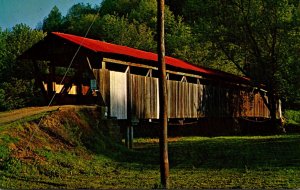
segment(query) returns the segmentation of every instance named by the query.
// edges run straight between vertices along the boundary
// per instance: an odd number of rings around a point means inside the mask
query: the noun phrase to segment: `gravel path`
[[[22,119],[22,118],[31,116],[45,112],[54,111],[54,110],[58,110],[61,106],[52,106],[48,107],[29,107],[16,110],[9,111],[5,112],[0,112],[0,126],[18,120]]]

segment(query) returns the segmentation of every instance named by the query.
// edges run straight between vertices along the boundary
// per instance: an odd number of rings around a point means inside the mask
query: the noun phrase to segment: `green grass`
[[[254,189],[264,188],[268,189],[281,188],[300,188],[300,135],[281,135],[283,136],[231,137],[218,137],[214,138],[198,137],[191,137],[181,138],[174,142],[169,143],[170,172],[171,188],[239,188]],[[154,188],[159,187],[159,149],[157,140],[143,139],[136,139],[135,142],[139,148],[132,150],[128,150],[121,146],[111,143],[107,144],[106,148],[96,154],[90,152],[91,155],[83,154],[86,150],[82,147],[78,147],[67,151],[64,150],[55,152],[45,149],[36,150],[36,153],[45,158],[45,161],[36,161],[27,163],[12,159],[9,162],[0,172],[0,187],[5,188],[116,188]]]
[[[134,140],[134,150],[128,150],[123,145],[114,143],[102,134],[99,128],[93,127],[89,113],[81,110],[80,112],[62,111],[50,116],[40,129],[34,123],[37,116],[27,119],[31,122],[23,123],[14,123],[0,130],[0,188],[8,189],[57,188],[69,189],[80,188],[130,188],[139,189],[143,188],[150,189],[160,187],[159,182],[160,178],[159,169],[159,150],[158,139],[139,138]],[[170,139],[169,146],[170,176],[171,188],[189,189],[194,188],[205,188],[272,189],[300,188],[300,134],[287,134],[274,136],[245,136],[239,137],[235,136],[223,137],[187,137]],[[35,134],[31,143],[27,143],[34,130]]]

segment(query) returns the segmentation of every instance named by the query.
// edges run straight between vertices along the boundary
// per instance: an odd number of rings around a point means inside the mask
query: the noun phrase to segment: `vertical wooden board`
[[[194,106],[193,103],[193,84],[188,83],[188,87],[187,85],[188,91],[188,99],[187,104],[188,110],[188,114],[187,118],[192,118],[192,111]]]
[[[103,99],[104,104],[109,107],[109,81],[109,71],[104,69],[93,69],[93,72],[96,80],[97,86]]]
[[[157,86],[158,88],[155,78],[151,78],[151,98],[152,96],[151,101],[151,118],[157,118],[157,100],[158,102],[157,97]]]
[[[175,95],[175,113],[173,118],[180,118],[180,114],[179,110],[180,112],[179,108],[180,104],[181,104],[179,96],[180,95],[179,82],[175,81],[174,80]]]
[[[244,92],[245,91],[241,91],[241,97],[240,95],[241,101],[241,103],[240,108],[241,108],[240,112],[241,116],[244,116],[245,114],[244,115],[245,109],[244,110],[245,105]]]
[[[181,104],[179,108],[180,112],[180,118],[185,118],[185,112],[186,110],[185,111],[186,106],[185,105],[186,101],[185,103],[186,98],[185,87],[185,83],[181,82],[177,83],[179,84],[181,90],[180,95]]]
[[[151,113],[150,117],[151,119],[155,118],[156,104],[156,99],[155,101],[156,97],[155,82],[154,78],[150,78],[150,107],[151,105],[150,110],[150,115]]]
[[[155,83],[154,88],[154,96],[156,96],[155,103],[155,118],[158,119],[159,119],[159,108],[160,110],[159,103],[159,83],[158,78],[154,78],[153,81],[154,79],[154,85]]]
[[[189,85],[186,81],[186,83],[184,83],[185,92],[184,95],[185,93],[184,99],[185,97],[185,107],[184,114],[184,118],[190,118],[190,105],[189,101],[190,97],[189,90]]]
[[[180,94],[181,96],[181,91],[180,86],[178,81],[174,81],[176,92],[176,96],[175,94],[176,99],[175,118],[181,118],[181,116],[180,107],[182,103],[181,104],[181,99]]]
[[[194,118],[198,118],[198,112],[200,100],[200,96],[198,92],[199,92],[199,86],[197,84],[193,84],[193,95],[194,93],[193,99],[194,97],[193,102],[193,106],[194,104],[193,109],[194,107],[193,112],[194,112],[193,115]]]
[[[203,106],[204,108],[203,103],[203,95],[204,95],[203,91],[204,89],[202,84],[198,84],[197,86],[198,90],[198,98],[197,102],[198,100],[198,104],[197,113],[198,117],[203,117],[204,115],[203,109],[204,110]]]
[[[192,118],[196,118],[194,115],[194,106],[195,108],[194,101],[194,95],[195,97],[194,92],[194,84],[190,84],[189,87],[190,99],[189,97],[190,111],[190,117]]]
[[[177,117],[177,113],[178,97],[177,99],[178,93],[177,85],[176,81],[170,81],[171,83],[170,82],[171,86],[171,94],[172,98],[171,111],[170,116],[171,118],[175,118]]]
[[[139,97],[140,99],[141,94],[142,90],[141,92],[140,85],[140,79],[138,75],[134,76],[136,77],[136,85],[135,92],[136,94],[134,102],[135,102],[136,105],[137,115],[140,117],[138,118],[142,118],[141,107],[141,103]]]
[[[171,118],[174,116],[172,115],[174,111],[173,112],[173,107],[175,103],[173,97],[173,90],[172,81],[168,80],[167,80],[168,96],[168,117]]]
[[[130,75],[131,79],[130,81],[131,83],[131,94],[130,92],[131,98],[131,105],[130,107],[132,116],[136,116],[138,119],[139,117],[136,112],[135,96],[136,95],[135,91],[136,87],[135,82],[135,78],[133,74]]]
[[[258,99],[257,94],[254,94],[254,117],[257,117],[258,115],[258,111],[257,113],[258,109]]]
[[[183,94],[183,85],[181,85],[181,83],[176,81],[178,90],[178,100],[177,100],[179,104],[177,106],[177,114],[178,112],[177,118],[183,118],[184,101]]]
[[[185,118],[191,118],[191,105],[192,107],[191,100],[191,94],[190,87],[189,83],[184,84],[187,86],[185,86],[186,94],[186,109]]]
[[[145,118],[147,119],[151,118],[151,82],[152,82],[150,77],[144,77],[144,82],[145,88],[144,92],[145,100],[144,113],[145,111]]]
[[[172,94],[171,81],[169,80],[167,80],[167,89],[168,97],[167,95],[168,101],[168,118],[172,117],[171,116],[172,110],[172,103],[173,105],[172,98]]]
[[[131,79],[132,77],[132,87],[131,91],[132,101],[132,105],[131,109],[135,116],[136,117],[139,119],[143,119],[145,118],[144,109],[144,105],[143,107],[144,101],[144,78],[141,76],[132,74]]]
[[[126,67],[128,68],[128,71],[126,73],[127,91],[127,100],[126,98],[127,104],[127,117],[128,121],[132,121],[133,118],[135,118],[135,116],[136,115],[132,114],[131,110],[132,100],[131,91],[132,87],[131,84],[132,84],[131,80],[130,67]]]
[[[137,99],[136,99],[138,107],[140,117],[143,118],[144,116],[144,114],[143,109],[144,111],[143,99],[144,93],[143,93],[144,91],[143,84],[140,76],[137,76]]]
[[[146,104],[145,99],[145,83],[144,79],[145,80],[143,76],[139,76],[139,89],[142,91],[139,93],[139,97],[140,109],[141,115],[144,119],[145,117],[145,102]]]
[[[182,84],[181,82],[183,89],[182,93],[183,105],[182,114],[182,118],[187,118],[188,116],[188,105],[187,100],[188,102],[188,95],[187,84],[188,83],[184,82]]]
[[[110,71],[110,112],[112,117],[117,117],[117,119],[127,119],[127,86],[126,73],[125,73]]]

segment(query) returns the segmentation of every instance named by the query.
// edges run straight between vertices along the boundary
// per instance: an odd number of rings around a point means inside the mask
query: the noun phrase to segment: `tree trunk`
[[[161,131],[160,136],[159,142],[160,148],[160,166],[161,180],[161,184],[165,189],[169,188],[169,166],[168,153],[167,130],[167,112],[168,114],[167,105],[167,95],[166,72],[165,55],[164,32],[164,0],[158,0],[158,8],[157,6],[158,14],[157,26],[158,40],[158,60],[160,67],[159,72],[160,70],[159,81],[159,104],[160,108],[159,113]]]

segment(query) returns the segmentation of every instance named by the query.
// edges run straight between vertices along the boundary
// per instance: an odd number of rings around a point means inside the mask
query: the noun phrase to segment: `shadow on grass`
[[[44,180],[40,180],[35,177],[25,177],[18,175],[12,175],[4,173],[1,173],[2,177],[4,177],[15,180],[22,181],[27,183],[31,183],[47,185],[48,189],[49,187],[54,188],[65,188],[68,186],[65,184],[60,183],[62,182],[57,183],[49,181]]]
[[[283,136],[245,137],[217,137],[213,138],[191,137],[183,138],[176,142],[169,143],[169,159],[171,168],[194,168],[217,169],[245,169],[250,168],[261,169],[276,168],[278,169],[300,167],[300,135],[281,135]],[[140,148],[132,150],[128,150],[122,146],[101,153],[117,161],[125,163],[136,163],[138,167],[143,167],[151,169],[158,168],[159,162],[159,150],[158,143],[146,143],[144,148]]]

